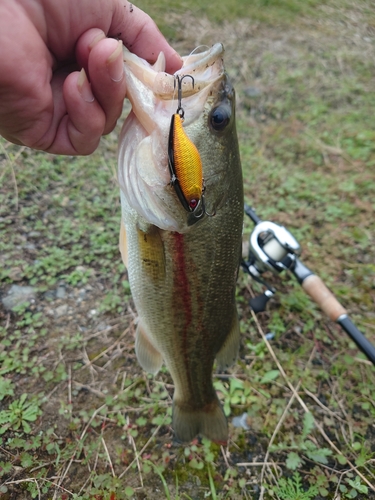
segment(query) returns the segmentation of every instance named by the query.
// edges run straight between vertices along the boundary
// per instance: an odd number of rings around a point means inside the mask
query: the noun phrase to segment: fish
[[[172,425],[177,442],[188,443],[200,435],[222,445],[228,441],[228,424],[213,384],[212,376],[215,362],[218,370],[225,370],[236,361],[240,342],[238,314],[235,299],[236,283],[241,257],[244,196],[242,174],[235,118],[235,91],[225,70],[223,61],[224,47],[220,42],[182,57],[182,67],[173,75],[165,73],[165,58],[162,52],[153,65],[124,49],[124,68],[127,85],[127,95],[133,108],[124,123],[119,137],[118,158],[118,175],[121,203],[120,251],[127,270],[130,287],[138,316],[135,338],[135,350],[138,361],[145,371],[156,375],[164,362],[174,382]],[[181,140],[199,159],[189,167],[177,155],[176,148]]]

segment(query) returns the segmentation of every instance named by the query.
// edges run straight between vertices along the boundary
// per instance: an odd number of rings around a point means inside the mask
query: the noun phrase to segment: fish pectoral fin
[[[155,374],[158,372],[162,365],[163,361],[162,355],[160,353],[154,346],[151,342],[140,321],[136,329],[135,343],[135,349],[137,358],[140,364],[144,370],[150,373]]]
[[[226,369],[234,364],[237,358],[240,342],[240,334],[238,317],[236,309],[234,311],[231,328],[229,333],[226,338],[220,350],[216,356],[216,360],[220,371]]]
[[[127,244],[125,227],[123,222],[121,219],[120,228],[119,243],[119,247],[123,262],[126,268],[128,267],[128,259]]]
[[[187,443],[192,441],[199,434],[216,443],[222,445],[226,445],[228,438],[228,428],[227,421],[219,401],[216,396],[211,403],[207,404],[202,408],[197,409],[192,407],[188,404],[174,400],[173,405],[173,419],[172,426],[174,430],[176,439],[183,443]]]

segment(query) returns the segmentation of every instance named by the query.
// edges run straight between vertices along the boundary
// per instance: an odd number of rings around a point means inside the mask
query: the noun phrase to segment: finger
[[[126,92],[126,81],[124,75],[123,50],[123,46],[122,42],[111,39],[105,39],[98,42],[93,48],[89,57],[89,76],[93,92],[101,106],[106,116],[106,122],[104,134],[106,134],[113,130],[117,121],[121,114]]]
[[[122,39],[125,45],[130,51],[152,63],[155,62],[160,52],[164,53],[167,65],[166,70],[172,74],[182,66],[182,59],[177,53],[168,43],[157,27],[153,20],[145,12],[134,6],[129,2],[117,1],[116,4],[112,24],[107,35]]]
[[[90,53],[94,46],[100,41],[106,38],[104,31],[98,28],[91,28],[86,31],[78,38],[75,51],[77,60],[79,66],[84,68],[88,75],[88,61]]]
[[[78,41],[76,49],[77,58],[86,69],[93,93],[101,106],[106,116],[106,122],[104,130],[104,135],[113,130],[117,120],[121,114],[126,90],[126,85],[124,74],[122,48],[122,42],[106,38],[103,31],[96,29],[91,29],[82,35]]]
[[[65,79],[61,91],[64,99],[59,98],[59,90],[53,86],[54,96],[55,103],[61,103],[55,107],[55,111],[53,127],[55,134],[49,147],[44,149],[55,154],[78,155],[87,155],[92,153],[96,149],[98,145],[105,126],[105,114],[92,92],[84,68],[80,72],[74,72],[69,74]]]

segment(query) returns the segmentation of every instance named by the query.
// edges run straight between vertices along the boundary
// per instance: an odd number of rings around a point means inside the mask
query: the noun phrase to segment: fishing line
[[[188,66],[189,57],[190,57],[196,54],[197,53],[201,53],[207,50],[210,50],[210,47],[206,45],[200,45],[191,51],[191,53],[187,56],[186,57],[184,62],[184,66]],[[206,49],[204,50],[202,49]]]

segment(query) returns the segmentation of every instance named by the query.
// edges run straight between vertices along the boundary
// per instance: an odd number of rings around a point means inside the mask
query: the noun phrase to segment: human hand
[[[11,142],[56,154],[83,155],[92,153],[98,145],[101,135],[109,133],[114,127],[121,112],[126,90],[126,83],[123,70],[122,40],[129,50],[151,62],[155,61],[160,51],[164,52],[167,62],[167,71],[174,73],[181,65],[181,60],[177,53],[170,47],[149,16],[126,0],[35,0],[2,0],[0,6],[0,134]]]

